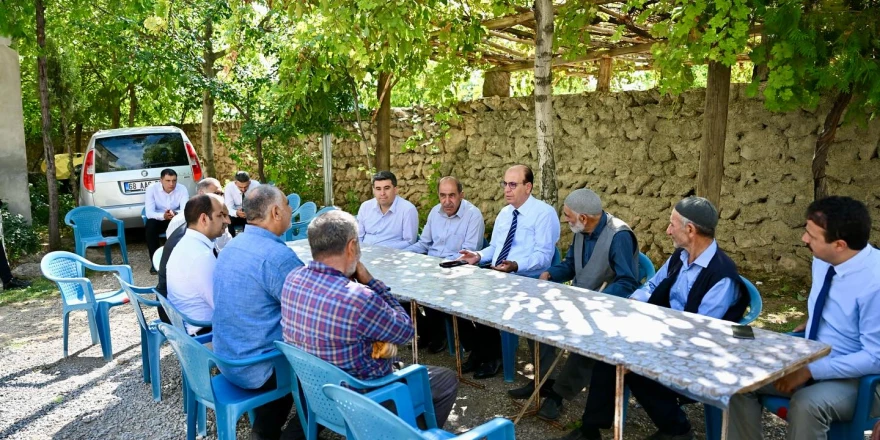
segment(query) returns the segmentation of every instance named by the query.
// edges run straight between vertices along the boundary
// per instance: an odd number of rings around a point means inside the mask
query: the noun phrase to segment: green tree
[[[847,121],[864,121],[875,116],[880,98],[880,2],[869,0],[822,0],[810,2],[778,0],[767,7],[764,23],[766,39],[752,52],[755,63],[766,63],[769,73],[763,93],[767,108],[777,111],[788,111],[803,107],[816,107],[822,97],[832,98],[833,102],[816,142],[812,165],[815,199],[823,197],[827,194],[825,170],[828,152],[844,114]],[[757,93],[759,81],[756,77],[751,88],[752,93]]]

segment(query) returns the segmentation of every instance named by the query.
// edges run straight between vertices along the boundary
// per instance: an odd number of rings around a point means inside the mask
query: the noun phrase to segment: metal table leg
[[[623,418],[623,410],[626,403],[624,397],[624,378],[627,371],[623,365],[616,365],[616,382],[615,405],[615,412],[613,428],[614,434],[614,440],[623,440],[623,427],[624,423]]]

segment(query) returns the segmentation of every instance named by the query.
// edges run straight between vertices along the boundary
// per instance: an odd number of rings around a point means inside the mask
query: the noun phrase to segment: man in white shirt
[[[531,196],[534,176],[532,170],[524,165],[514,165],[507,170],[501,183],[507,205],[501,210],[496,218],[490,245],[481,251],[477,252],[462,249],[460,258],[471,264],[489,263],[491,269],[536,278],[551,266],[556,244],[560,236],[560,221],[556,211],[553,207]],[[474,379],[491,378],[499,372],[501,365],[501,342],[498,330],[476,323],[473,337],[465,336],[465,339],[473,339],[471,354],[467,362],[462,365],[462,372],[475,371]]]
[[[185,206],[184,213],[187,223],[187,230],[169,258],[166,267],[167,277],[168,299],[181,313],[196,320],[211,321],[214,307],[213,294],[213,276],[216,263],[216,251],[213,240],[222,235],[229,223],[229,217],[219,196],[211,194],[195,196]],[[209,332],[211,328],[201,328],[187,325],[187,329],[190,334],[203,334]]]
[[[177,184],[178,176],[174,169],[166,168],[160,172],[160,181],[149,186],[145,192],[145,212],[147,219],[145,226],[145,234],[150,260],[159,246],[159,235],[166,230],[170,221],[186,202],[189,197],[188,191],[185,186]],[[150,273],[155,275],[157,271],[151,264]]]
[[[238,171],[235,175],[233,181],[226,185],[224,192],[224,198],[229,214],[231,223],[228,228],[231,236],[234,237],[238,232],[243,231],[247,223],[246,216],[243,207],[243,202],[247,196],[247,192],[252,189],[260,186],[260,182],[250,178],[248,173],[244,171]]]
[[[218,179],[209,177],[204,179],[197,184],[197,195],[212,194],[222,197],[226,196]],[[168,245],[174,232],[181,228],[184,230],[186,229],[186,221],[183,212],[178,212],[171,220],[168,227],[165,232],[167,241],[163,252],[169,252]],[[216,247],[218,251],[222,250],[225,245],[232,237],[227,229],[224,233],[214,241]],[[224,203],[223,208],[227,216],[229,215],[228,207]],[[159,270],[161,277],[161,267]]]
[[[429,214],[421,235],[418,241],[404,250],[450,260],[456,258],[462,249],[475,251],[481,249],[484,238],[484,219],[479,209],[465,199],[462,185],[455,177],[447,176],[439,180],[438,189],[440,203],[433,207]],[[424,318],[420,318],[418,323],[420,343],[425,344],[429,352],[437,353],[445,349],[448,342],[445,333],[445,320],[446,314],[429,308],[424,308]]]
[[[418,236],[418,212],[413,204],[397,195],[397,177],[389,171],[381,171],[372,176],[372,186],[374,198],[361,204],[357,216],[359,241],[366,244],[372,244],[399,249],[404,249],[415,243]]]

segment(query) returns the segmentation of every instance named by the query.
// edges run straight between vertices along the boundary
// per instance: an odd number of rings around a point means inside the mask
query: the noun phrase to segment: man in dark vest
[[[714,238],[718,217],[717,209],[706,199],[699,197],[687,197],[674,206],[666,233],[672,238],[676,250],[646,286],[635,291],[630,298],[661,306],[737,322],[743,315],[750,301],[746,289],[739,277],[735,263],[719,248]],[[695,438],[688,419],[680,405],[680,395],[656,382],[629,372],[625,378],[625,382],[659,430],[648,439],[661,440],[687,440]],[[609,429],[613,424],[615,392],[615,366],[596,361],[592,374],[586,406],[582,418],[582,425],[559,440],[601,440],[600,429]]]
[[[560,282],[573,281],[574,286],[627,298],[638,286],[638,249],[636,237],[629,226],[623,221],[604,211],[599,196],[594,192],[585,188],[572,191],[564,201],[563,211],[570,228],[575,235],[564,260],[541,274],[539,279]],[[559,417],[563,398],[573,400],[588,383],[593,362],[588,358],[575,354],[570,354],[555,382],[548,380],[540,393],[546,397],[538,416],[553,420]],[[540,343],[540,366],[541,378],[547,373],[555,357],[555,347]],[[535,384],[531,382],[526,386],[508,391],[512,398],[527,398],[533,393]]]

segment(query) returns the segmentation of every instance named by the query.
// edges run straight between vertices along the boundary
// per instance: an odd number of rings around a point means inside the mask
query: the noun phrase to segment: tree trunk
[[[202,139],[202,148],[207,175],[212,177],[216,176],[214,164],[214,156],[212,136],[212,128],[214,112],[214,100],[210,89],[203,90],[202,121],[201,131]],[[212,43],[213,24],[210,17],[206,20],[205,26],[204,41],[204,69],[203,73],[208,82],[212,82],[216,75],[214,68],[215,56]]]
[[[379,105],[377,125],[376,171],[383,171],[390,170],[390,147],[391,91],[391,75],[388,73],[380,73],[377,91],[377,97],[380,101]]]
[[[75,124],[75,130],[74,134],[75,142],[75,152],[80,153],[84,152],[81,146],[82,143],[83,125],[80,121]]]
[[[263,136],[257,135],[255,143],[255,152],[257,159],[257,161],[259,181],[266,184],[267,180],[264,171],[263,143]]]
[[[510,97],[510,72],[498,71],[484,71],[484,81],[482,91],[482,95],[484,98],[493,96],[506,97]]]
[[[135,83],[128,83],[129,105],[129,110],[128,127],[135,127],[135,118],[137,111],[138,107],[138,103],[136,94],[135,89]]]
[[[699,161],[699,167],[696,193],[700,196],[708,199],[720,210],[721,187],[724,165],[724,155],[728,114],[731,68],[719,62],[709,61],[707,84],[705,95],[705,110],[703,116],[703,141]]]
[[[552,71],[551,67],[554,26],[553,21],[553,6],[551,0],[536,0],[534,5],[536,25],[535,74],[535,86],[534,90],[538,156],[538,173],[541,185],[540,198],[555,208],[557,204],[557,188],[554,152],[554,120],[555,116],[552,104]]]
[[[74,135],[74,153],[82,153],[83,149],[81,146],[82,138],[83,124],[79,122],[75,124]],[[73,195],[74,201],[77,205],[79,201],[79,192],[78,181],[80,177],[79,173],[75,173],[72,181],[73,189]]]
[[[121,100],[117,93],[114,90],[113,94],[111,114],[111,128],[120,128],[121,114]]]
[[[59,213],[58,208],[58,190],[56,180],[56,173],[54,157],[54,149],[51,138],[51,117],[50,112],[46,53],[45,36],[45,12],[42,0],[35,0],[36,12],[36,26],[37,40],[41,55],[38,58],[38,77],[40,97],[42,132],[45,158],[47,165],[46,176],[48,189],[49,219],[48,229],[49,233],[49,251],[60,250],[60,238],[58,224]]]
[[[825,119],[823,129],[816,142],[815,150],[812,162],[812,171],[814,187],[814,201],[823,198],[827,196],[826,169],[828,151],[834,140],[841,118],[852,98],[852,92],[839,92],[831,109]]]

